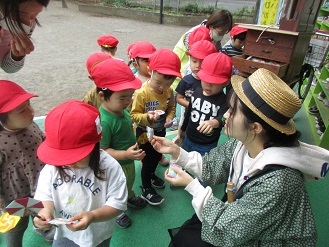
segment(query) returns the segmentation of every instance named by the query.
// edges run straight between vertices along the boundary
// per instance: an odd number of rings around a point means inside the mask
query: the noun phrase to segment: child
[[[207,56],[202,63],[201,68],[197,75],[201,80],[201,87],[197,88],[192,95],[185,117],[182,127],[182,131],[186,131],[185,137],[182,146],[182,148],[189,152],[192,151],[198,151],[202,156],[213,148],[217,146],[222,126],[222,118],[227,109],[226,96],[223,92],[223,88],[229,84],[232,71],[232,61],[225,53],[214,53]]]
[[[222,49],[222,52],[226,53],[230,57],[238,55],[242,55],[244,45],[247,32],[247,29],[240,27],[237,25],[235,26],[234,26],[230,32],[230,40],[227,44],[226,43]]]
[[[130,56],[133,61],[132,65],[136,68],[137,72],[134,73],[136,77],[140,79],[143,83],[149,79],[150,75],[148,69],[148,60],[151,55],[156,51],[156,48],[150,43],[146,41],[141,41],[143,42],[136,42],[133,46],[130,51]]]
[[[131,57],[131,51],[132,47],[137,43],[135,42],[132,43],[128,46],[126,50],[127,52],[128,64],[129,68],[133,71],[134,75],[137,71],[137,69],[132,65],[133,61],[133,59]]]
[[[129,67],[123,62],[113,59],[108,59],[98,64],[92,72],[92,76],[97,88],[97,92],[102,102],[99,108],[103,133],[102,139],[99,146],[119,162],[126,176],[128,192],[128,206],[135,208],[143,208],[145,205],[145,201],[134,193],[133,186],[135,179],[135,169],[134,160],[142,160],[146,153],[141,149],[137,149],[136,137],[133,131],[130,115],[126,108],[131,102],[132,96],[135,90],[141,87],[142,83],[139,79],[135,77]],[[121,228],[126,228],[130,226],[131,222],[128,216],[124,212],[116,218],[117,225]]]
[[[202,41],[195,42],[191,47],[187,53],[190,56],[189,59],[190,68],[192,73],[185,76],[183,78],[179,83],[176,89],[177,94],[176,99],[177,103],[181,105],[181,111],[180,124],[178,127],[178,131],[177,136],[173,139],[174,143],[176,141],[181,142],[181,126],[184,120],[185,108],[187,108],[190,102],[191,97],[193,93],[196,88],[201,86],[201,82],[197,74],[200,70],[203,59],[208,55],[217,52],[215,45],[209,41],[205,40],[200,40]]]
[[[117,39],[113,36],[107,35],[106,35],[99,37],[97,40],[98,45],[101,47],[101,51],[108,54],[114,58],[117,50],[117,46],[119,42],[118,39]]]
[[[89,76],[88,74],[88,79],[93,80],[91,76],[92,71],[96,65],[105,60],[110,58],[112,57],[108,54],[103,52],[96,52],[89,56],[86,62],[86,66]],[[89,104],[93,106],[98,110],[101,104],[101,102],[96,89],[98,88],[95,86],[90,90],[89,90],[82,100],[84,102]]]
[[[151,77],[147,82],[143,84],[142,88],[136,91],[134,97],[131,112],[131,116],[133,120],[138,126],[136,130],[136,136],[140,147],[145,151],[146,155],[142,161],[143,163],[141,174],[142,176],[142,184],[143,184],[141,197],[145,199],[150,205],[160,205],[165,199],[155,191],[152,187],[160,188],[164,188],[164,181],[155,175],[154,173],[162,155],[153,149],[147,138],[147,132],[146,127],[151,127],[155,135],[161,136],[165,136],[166,132],[166,128],[170,127],[175,111],[175,103],[173,93],[171,86],[176,77],[180,77],[180,62],[178,56],[168,49],[160,49],[154,53],[149,59],[149,68],[151,71]]]
[[[33,122],[34,111],[30,104],[30,99],[38,96],[27,92],[21,87],[13,82],[5,80],[0,80],[0,140],[0,173],[1,177],[0,190],[0,210],[7,206],[13,200],[26,197],[33,197],[35,192],[39,175],[44,165],[38,158],[36,152],[37,148],[44,138],[44,136],[37,124]],[[15,228],[6,233],[6,242],[7,246],[22,246],[23,237],[24,233],[28,226],[29,220],[29,216],[21,218]],[[37,233],[42,234],[46,240],[51,242],[53,238],[53,231],[48,232],[44,232],[36,228]]]
[[[46,116],[45,123],[46,139],[39,147],[37,151],[38,157],[47,164],[41,172],[35,198],[43,202],[44,208],[38,213],[41,218],[34,218],[34,222],[39,228],[48,229],[51,224],[47,223],[55,217],[67,219],[70,224],[57,225],[53,246],[108,246],[114,229],[114,218],[126,209],[127,194],[126,179],[118,162],[104,151],[99,149],[99,142],[101,138],[102,130],[98,111],[93,107],[83,102],[75,100],[70,100],[56,107]]]

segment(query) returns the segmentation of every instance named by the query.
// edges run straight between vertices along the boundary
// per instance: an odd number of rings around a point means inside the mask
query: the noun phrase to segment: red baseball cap
[[[97,64],[107,59],[112,58],[109,54],[102,52],[96,52],[89,56],[86,62],[86,65],[88,73],[91,75],[91,72]]]
[[[247,32],[247,29],[245,28],[240,27],[237,25],[233,27],[230,32],[230,37],[232,37],[241,33],[246,32]]]
[[[190,50],[186,52],[189,55],[198,59],[203,59],[210,54],[218,52],[217,51],[216,46],[211,42],[207,40],[196,41],[191,47]]]
[[[180,75],[181,63],[179,57],[172,51],[168,49],[164,48],[156,51],[155,51],[149,59],[149,70],[153,70],[165,75],[170,75],[182,78],[181,73]]]
[[[131,70],[127,64],[120,60],[114,59],[106,59],[95,66],[91,73],[92,78],[97,87],[102,88],[106,88],[112,91],[116,92],[128,89],[139,89],[142,84],[140,80],[136,78]]]
[[[130,50],[130,57],[133,58],[138,58],[136,57],[145,58],[149,58],[156,50],[156,49],[150,42],[144,41],[140,41],[142,42],[136,42],[132,47]]]
[[[210,42],[212,41],[210,34],[210,30],[204,26],[200,26],[193,30],[188,37],[188,46],[191,47],[195,42],[203,40],[206,40]]]
[[[37,95],[29,93],[22,88],[22,87],[15,83],[11,81],[5,80],[0,80],[0,113],[4,113],[9,112],[13,110],[17,107],[24,103],[26,101],[33,97],[38,97]]]
[[[131,51],[132,47],[138,42],[134,42],[128,46],[127,49],[127,53],[130,59],[131,57]]]
[[[87,156],[93,149],[96,143],[100,141],[102,129],[98,110],[92,106],[83,102],[76,100],[69,100],[59,105],[49,112],[45,119],[45,128],[46,138],[44,142],[38,147],[37,152],[39,159],[45,163],[56,166],[64,166],[72,164],[81,160]]]
[[[230,80],[232,73],[232,61],[230,57],[225,54],[221,52],[217,53],[213,53],[207,56],[202,62],[200,71],[197,74],[199,78],[203,81],[207,83],[214,84],[222,84]]]
[[[114,37],[109,35],[106,35],[102,36],[97,39],[98,45],[105,47],[116,47],[118,45],[119,41]]]

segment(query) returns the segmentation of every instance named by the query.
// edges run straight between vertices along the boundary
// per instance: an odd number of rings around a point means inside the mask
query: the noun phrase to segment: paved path
[[[8,79],[18,83],[30,92],[38,94],[39,97],[31,100],[36,116],[45,115],[50,109],[68,99],[81,99],[84,95],[94,84],[89,80],[85,65],[85,62],[89,55],[100,50],[96,40],[99,36],[106,34],[111,34],[117,37],[119,41],[117,56],[127,61],[126,48],[131,42],[148,40],[158,48],[168,48],[172,49],[181,36],[188,28],[179,26],[163,25],[126,19],[115,17],[94,16],[79,12],[76,4],[70,0],[68,3],[68,9],[61,8],[61,1],[56,1],[52,0],[47,9],[41,13],[39,17],[42,27],[36,29],[33,35],[36,50],[26,58],[26,64],[22,70],[14,74],[7,74],[0,70],[0,79]]]

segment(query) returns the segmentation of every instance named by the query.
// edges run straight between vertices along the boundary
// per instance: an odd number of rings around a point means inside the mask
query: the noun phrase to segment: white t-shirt
[[[62,218],[69,218],[78,213],[85,211],[90,211],[106,205],[121,210],[127,210],[127,194],[126,179],[121,167],[118,162],[104,151],[102,150],[100,160],[100,167],[105,170],[104,173],[106,180],[100,180],[95,177],[93,171],[89,167],[80,169],[65,170],[71,177],[70,179],[66,178],[64,182],[60,177],[59,170],[56,166],[46,165],[41,172],[38,182],[37,190],[34,198],[43,201],[53,201],[55,208],[55,217]],[[70,230],[64,225],[60,225],[56,230],[55,239],[59,239],[65,237],[73,241],[80,246],[96,246],[105,240],[111,237],[113,233],[115,223],[115,219],[103,222],[91,223],[87,229],[74,232]]]

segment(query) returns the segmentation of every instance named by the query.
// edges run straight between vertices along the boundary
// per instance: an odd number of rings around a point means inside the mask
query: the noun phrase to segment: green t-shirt
[[[100,144],[101,148],[104,149],[111,148],[117,150],[126,150],[132,146],[136,143],[136,138],[133,129],[132,123],[129,112],[126,109],[123,114],[124,115],[119,115],[113,114],[107,111],[101,106],[99,109],[101,117],[102,131],[102,138]],[[120,160],[118,161],[122,166],[133,161],[129,159],[127,160]]]

